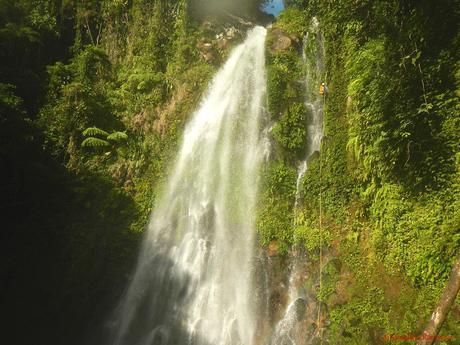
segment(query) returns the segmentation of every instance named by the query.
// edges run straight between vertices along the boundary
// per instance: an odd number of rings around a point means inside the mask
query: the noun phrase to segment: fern
[[[118,142],[127,140],[128,138],[127,134],[124,132],[114,132],[107,136],[107,138],[108,140]]]
[[[83,131],[83,134],[85,137],[90,136],[99,136],[108,137],[109,135],[110,134],[105,131],[96,127],[89,127]]]
[[[82,142],[82,147],[88,147],[93,148],[102,147],[106,147],[110,146],[110,143],[108,141],[97,138],[91,137],[89,137]]]

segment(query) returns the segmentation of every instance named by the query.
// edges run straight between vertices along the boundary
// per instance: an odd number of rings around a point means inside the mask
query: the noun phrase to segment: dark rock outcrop
[[[271,43],[269,48],[271,53],[282,52],[280,51],[285,51],[298,44],[300,40],[296,37],[289,35],[283,31],[279,28],[275,28],[270,31],[270,43]]]

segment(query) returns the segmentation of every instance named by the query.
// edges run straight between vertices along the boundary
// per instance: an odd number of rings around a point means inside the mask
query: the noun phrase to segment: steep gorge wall
[[[408,335],[420,333],[434,308],[459,250],[459,125],[458,33],[454,29],[458,19],[453,2],[432,3],[426,2],[401,4],[397,2],[341,2],[340,6],[317,1],[289,1],[290,7],[282,14],[269,34],[268,42],[279,40],[281,30],[294,44],[270,53],[268,70],[270,111],[278,125],[290,128],[283,132],[273,127],[272,134],[277,154],[266,179],[267,201],[259,212],[259,230],[262,241],[273,255],[293,256],[291,249],[294,244],[305,246],[311,267],[304,283],[322,304],[324,314],[317,318],[316,327],[324,327],[323,339],[332,344],[384,344],[384,336],[390,334]],[[297,137],[305,128],[304,112],[292,111],[300,106],[302,93],[297,89],[301,68],[301,48],[297,43],[306,35],[313,16],[318,16],[326,47],[326,69],[323,77],[330,91],[325,98],[324,136],[320,154],[312,159],[302,182],[305,195],[297,210],[293,210],[292,185],[299,156],[295,145],[304,145]],[[457,301],[445,323],[442,334],[458,335],[459,306]],[[320,285],[319,258],[321,252],[322,269]]]

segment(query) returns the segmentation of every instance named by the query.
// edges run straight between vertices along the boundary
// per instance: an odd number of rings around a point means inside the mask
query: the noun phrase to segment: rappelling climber
[[[320,95],[322,95],[322,96],[327,94],[328,93],[328,89],[324,82],[323,81],[320,85],[319,90]]]

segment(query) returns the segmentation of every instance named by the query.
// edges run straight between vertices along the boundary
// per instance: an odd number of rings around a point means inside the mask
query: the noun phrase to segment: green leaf
[[[128,139],[128,135],[124,132],[114,132],[107,136],[107,140],[119,142],[120,141],[124,141]]]
[[[92,137],[85,139],[82,143],[82,147],[89,147],[93,148],[98,147],[106,147],[110,146],[110,143],[104,140],[97,138]]]
[[[107,137],[109,136],[108,132],[105,131],[96,127],[89,127],[83,131],[83,135],[86,136],[100,136]]]
[[[420,57],[421,56],[421,52],[419,50],[413,58],[412,56],[412,63],[415,67],[417,61]]]

